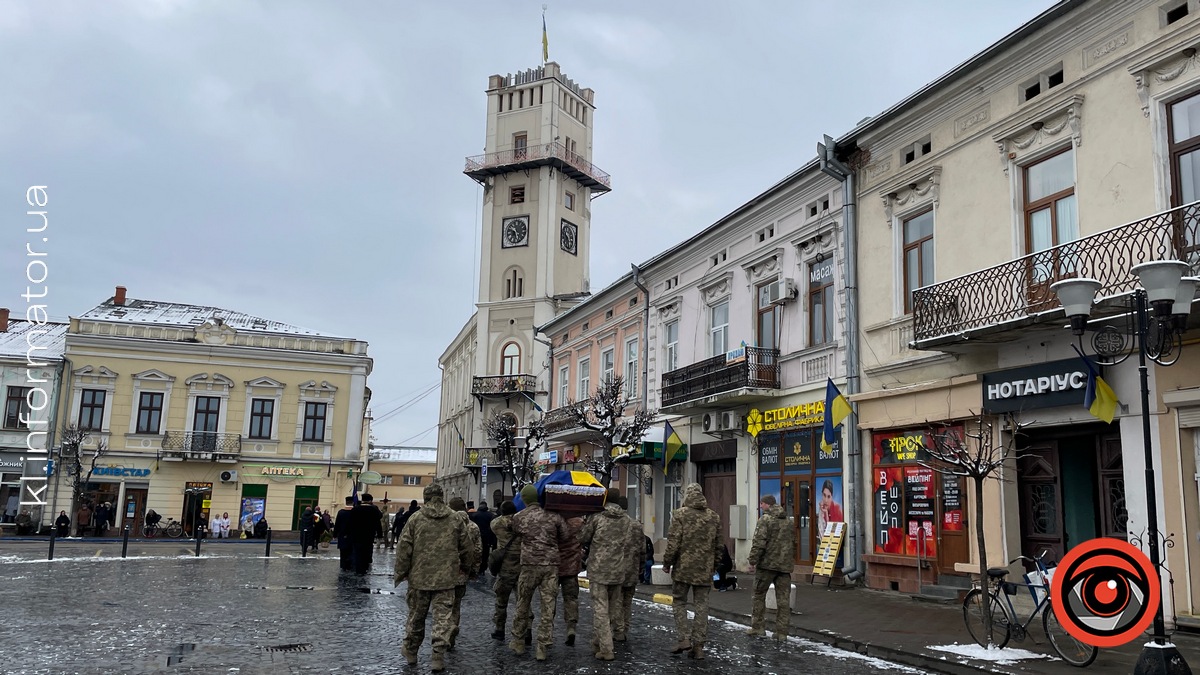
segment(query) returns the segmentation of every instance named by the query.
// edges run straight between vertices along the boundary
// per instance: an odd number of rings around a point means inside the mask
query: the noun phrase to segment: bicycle
[[[1052,573],[1043,562],[1046,552],[1036,559],[1022,556],[1010,561],[1009,565],[1022,561],[1033,563],[1041,574],[1042,583],[1023,582],[1019,583],[1004,581],[1009,572],[1006,568],[989,568],[986,573],[990,588],[986,591],[977,583],[964,599],[963,606],[964,621],[974,641],[987,648],[989,640],[985,632],[984,616],[990,614],[992,630],[990,642],[1001,649],[1012,639],[1023,641],[1028,635],[1027,628],[1040,611],[1043,616],[1043,628],[1054,651],[1067,662],[1078,667],[1086,667],[1096,659],[1099,650],[1095,647],[1079,641],[1066,631],[1055,616],[1050,596],[1050,580]],[[1038,602],[1025,622],[1020,621],[1011,599],[1021,585],[1028,588]]]
[[[171,538],[178,538],[182,536],[184,532],[182,524],[173,519],[168,519],[164,526],[160,521],[144,525],[142,532],[145,538],[155,538],[161,535]]]

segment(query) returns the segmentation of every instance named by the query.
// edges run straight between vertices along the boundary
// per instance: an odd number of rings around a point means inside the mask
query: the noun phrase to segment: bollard
[[[300,541],[302,548],[302,557],[307,557],[306,535],[303,529],[300,533]]]
[[[127,524],[123,530],[122,542],[121,557],[126,559],[127,555],[127,550],[129,537],[131,529],[131,526]]]
[[[48,556],[47,560],[53,560],[54,555],[55,541],[56,540],[55,531],[52,530],[50,534],[49,543],[49,547]]]
[[[266,548],[265,552],[264,557],[270,557],[270,550],[271,546],[272,530],[268,528],[265,535],[266,541]]]
[[[201,545],[204,533],[204,527],[198,527],[195,529],[196,541],[195,557],[199,557],[201,550]]]

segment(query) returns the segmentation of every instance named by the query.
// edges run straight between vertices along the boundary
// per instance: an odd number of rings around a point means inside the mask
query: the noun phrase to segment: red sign
[[[1102,648],[1117,647],[1141,638],[1155,617],[1161,598],[1159,578],[1149,559],[1141,550],[1122,540],[1107,538],[1099,538],[1084,542],[1071,549],[1056,568],[1051,583],[1051,599],[1055,617],[1069,634],[1084,643]]]

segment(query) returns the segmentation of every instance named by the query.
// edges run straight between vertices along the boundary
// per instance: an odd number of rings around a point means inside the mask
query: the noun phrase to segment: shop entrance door
[[[813,534],[814,526],[811,478],[806,476],[784,476],[781,492],[784,502],[784,511],[793,515],[795,526],[795,557],[797,565],[811,565],[813,561]]]
[[[298,530],[299,526],[300,516],[306,508],[315,507],[319,502],[319,486],[296,486],[295,492],[291,530]]]
[[[732,556],[734,549],[733,543],[729,535],[729,520],[730,506],[736,503],[736,477],[734,473],[706,473],[703,477],[702,488],[710,508],[714,510],[720,517],[722,539],[728,547]]]
[[[968,512],[966,508],[967,482],[963,477],[941,474],[939,484],[938,513],[941,519],[940,537],[937,557],[940,574],[955,574],[955,563],[969,563]]]
[[[122,507],[122,517],[123,526],[129,526],[132,536],[140,536],[144,525],[144,518],[148,488],[133,488],[126,486],[125,501]]]
[[[213,484],[209,482],[188,482],[185,487],[183,509],[181,518],[185,533],[189,537],[195,538],[195,530],[198,525],[207,525]]]
[[[1017,461],[1018,475],[1018,489],[1021,513],[1022,555],[1036,558],[1046,551],[1049,559],[1056,561],[1061,560],[1066,550],[1063,517],[1063,504],[1058,441],[1049,440],[1032,444],[1019,452]]]

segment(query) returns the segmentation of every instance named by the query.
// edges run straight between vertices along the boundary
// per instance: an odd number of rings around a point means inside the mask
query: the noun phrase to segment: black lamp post
[[[1138,355],[1147,512],[1147,541],[1150,561],[1156,575],[1162,568],[1156,492],[1157,483],[1153,462],[1147,358],[1162,366],[1174,365],[1182,350],[1182,338],[1199,278],[1183,277],[1189,266],[1182,261],[1156,261],[1135,266],[1132,270],[1142,284],[1129,296],[1125,330],[1120,330],[1111,325],[1101,328],[1093,338],[1093,347],[1100,356],[1109,358],[1104,365],[1116,365],[1132,354],[1134,350],[1126,348],[1125,334],[1134,335]],[[1145,644],[1135,667],[1134,675],[1191,675],[1191,670],[1175,646],[1166,639],[1163,604],[1161,596],[1153,622],[1152,641]],[[1095,279],[1077,278],[1057,282],[1050,287],[1057,295],[1070,321],[1072,331],[1077,337],[1084,334],[1096,292],[1102,287]],[[1164,594],[1167,587],[1160,583]]]

